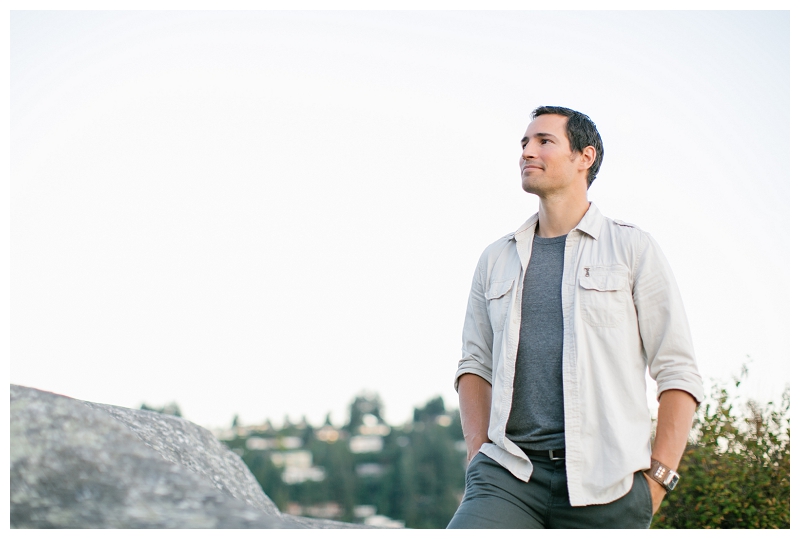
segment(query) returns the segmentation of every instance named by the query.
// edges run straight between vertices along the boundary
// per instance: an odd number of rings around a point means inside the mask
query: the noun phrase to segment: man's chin
[[[540,190],[534,185],[530,183],[523,180],[521,185],[523,190],[525,192],[539,196],[540,192]]]

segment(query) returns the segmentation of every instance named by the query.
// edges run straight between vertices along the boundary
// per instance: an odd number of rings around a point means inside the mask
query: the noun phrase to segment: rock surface
[[[204,429],[184,419],[152,412],[81,401],[26,387],[11,385],[10,428],[10,519],[12,528],[354,528],[363,526],[282,514],[266,495],[241,459]]]

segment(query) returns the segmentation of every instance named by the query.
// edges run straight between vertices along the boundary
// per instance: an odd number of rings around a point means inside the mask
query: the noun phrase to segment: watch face
[[[677,484],[679,480],[679,476],[677,474],[673,474],[664,482],[665,486],[670,490],[673,490]]]

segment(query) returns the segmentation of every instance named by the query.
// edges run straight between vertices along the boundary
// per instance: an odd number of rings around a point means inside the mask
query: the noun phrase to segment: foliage
[[[736,417],[734,400],[726,389],[716,386],[712,390],[712,402],[700,407],[696,416],[693,431],[694,442],[687,447],[679,469],[681,479],[676,489],[668,495],[653,520],[652,528],[789,528],[790,469],[789,389],[785,390],[780,406],[770,402],[764,408],[752,401],[746,402],[742,417]],[[735,386],[739,386],[741,380],[735,380]]]
[[[381,418],[382,405],[378,395],[361,394],[350,405],[350,418],[344,428],[334,429],[328,416],[323,427],[338,433],[335,438],[317,437],[317,431],[304,420],[295,426],[287,418],[282,428],[276,429],[268,421],[255,433],[244,433],[224,442],[241,456],[268,496],[284,511],[293,503],[305,508],[334,501],[342,510],[337,519],[350,522],[359,521],[355,511],[358,506],[374,506],[376,513],[404,522],[408,528],[444,528],[457,508],[464,488],[465,457],[460,418],[457,410],[447,410],[440,396],[413,411],[413,421],[399,427],[388,427]],[[712,389],[710,398],[698,409],[691,436],[679,469],[681,479],[676,490],[666,497],[652,524],[652,528],[789,528],[790,445],[789,390],[785,391],[781,402],[761,406],[752,401],[740,405],[728,390],[718,385]],[[324,480],[287,484],[282,479],[283,468],[274,463],[272,456],[285,450],[281,441],[290,437],[302,440],[302,450],[311,452],[314,465],[326,470]],[[351,437],[367,432],[378,427],[383,443],[382,450],[365,453],[353,453],[350,446]],[[277,441],[272,449],[248,449],[248,439],[252,435]],[[158,410],[142,405],[144,409],[180,415],[177,405],[172,403]],[[379,473],[358,474],[366,466]],[[236,417],[231,427],[242,429]],[[734,380],[737,388],[742,380]]]
[[[414,408],[413,421],[416,422],[424,422],[434,420],[439,416],[446,413],[444,402],[441,396],[432,399],[421,408]]]
[[[350,407],[350,420],[348,424],[345,428],[352,433],[356,433],[358,429],[363,423],[364,416],[368,414],[375,416],[378,420],[382,420],[381,412],[382,414],[383,405],[378,395],[367,393],[363,393],[355,398]]]
[[[319,440],[310,426],[302,428],[286,422],[282,429],[258,435],[276,438],[295,436],[303,440],[302,449],[312,452],[313,464],[326,470],[323,481],[287,484],[282,481],[282,469],[273,463],[270,453],[281,449],[255,450],[247,448],[247,435],[224,442],[240,455],[266,493],[283,512],[292,503],[307,507],[336,501],[343,512],[337,520],[356,521],[354,510],[357,506],[374,505],[377,514],[401,521],[409,528],[445,528],[457,508],[464,488],[465,454],[457,447],[463,440],[458,411],[446,411],[442,397],[436,397],[414,412],[415,421],[403,426],[390,428],[383,437],[383,449],[377,452],[353,453],[349,448],[350,437],[358,435],[368,413],[381,422],[381,400],[375,395],[362,394],[356,397],[350,407],[350,418],[336,440]],[[357,469],[364,464],[383,471],[377,474],[359,474]],[[330,417],[324,423],[330,428]]]
[[[171,402],[161,407],[153,407],[149,406],[145,403],[142,403],[140,407],[141,410],[150,411],[178,417],[182,417],[180,409],[176,402]]]
[[[413,431],[408,434],[409,442],[404,449],[403,459],[397,469],[400,475],[399,480],[406,480],[401,484],[400,495],[408,498],[408,505],[404,517],[409,528],[445,528],[458,507],[464,487],[464,455],[456,450],[451,435],[452,431],[433,421],[424,423],[415,422]]]

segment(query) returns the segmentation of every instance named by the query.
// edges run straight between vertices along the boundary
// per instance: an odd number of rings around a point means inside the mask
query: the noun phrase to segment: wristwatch
[[[680,478],[678,473],[656,460],[651,458],[651,468],[644,472],[663,487],[669,492],[673,490],[677,484]]]

